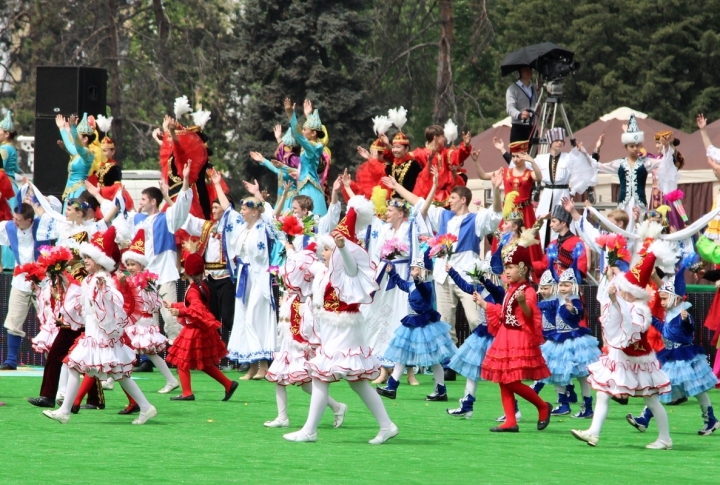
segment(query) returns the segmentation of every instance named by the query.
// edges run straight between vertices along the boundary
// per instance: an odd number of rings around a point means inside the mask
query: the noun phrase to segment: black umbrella
[[[522,67],[529,66],[537,70],[538,68],[538,61],[540,58],[559,57],[565,58],[571,63],[575,53],[549,42],[545,43],[524,47],[505,56],[501,64],[501,72],[503,76],[517,71]]]

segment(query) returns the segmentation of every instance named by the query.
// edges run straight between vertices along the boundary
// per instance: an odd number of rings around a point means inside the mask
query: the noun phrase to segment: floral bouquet
[[[453,253],[453,244],[457,242],[458,238],[452,234],[446,234],[442,235],[439,235],[433,238],[428,241],[430,248],[429,256],[434,258],[436,257],[440,258],[445,257],[449,260]]]
[[[135,286],[149,292],[158,292],[158,288],[157,283],[158,275],[146,270],[141,272],[130,278],[131,283]]]
[[[276,230],[284,233],[291,244],[296,236],[313,236],[314,218],[310,215],[301,219],[297,216],[293,214],[278,217],[275,223]]]
[[[483,281],[483,277],[484,271],[477,265],[475,265],[473,270],[471,271],[467,271],[465,272],[467,276],[469,276],[475,285],[481,284]]]
[[[57,281],[58,277],[63,273],[74,256],[71,250],[66,247],[60,246],[43,246],[39,248],[40,255],[38,259],[38,263],[46,267],[47,271],[54,285]]]
[[[21,265],[15,268],[14,275],[16,276],[25,273],[25,280],[34,283],[35,285],[39,285],[41,281],[45,279],[47,271],[46,267],[41,264],[36,262],[32,262]]]
[[[678,189],[665,195],[665,199],[671,203],[675,208],[682,219],[684,223],[688,223],[689,219],[687,213],[686,213],[682,203],[684,196],[683,190]]]
[[[607,252],[608,264],[611,266],[617,267],[624,271],[628,270],[631,259],[631,255],[627,247],[627,241],[624,236],[616,234],[605,234],[597,237],[595,241],[599,246]]]
[[[399,258],[402,256],[407,256],[409,253],[409,248],[407,244],[405,244],[396,238],[392,238],[385,241],[380,251],[380,255],[381,259],[391,261]]]

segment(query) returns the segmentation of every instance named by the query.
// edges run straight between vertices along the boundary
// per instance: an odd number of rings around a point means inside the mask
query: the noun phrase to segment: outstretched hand
[[[250,151],[249,154],[250,158],[256,162],[260,163],[264,161],[264,157],[261,153],[253,151]]]
[[[257,197],[260,198],[260,191],[258,182],[254,179],[252,183],[251,183],[247,181],[243,181],[244,186],[247,191],[252,195]]]
[[[364,159],[367,160],[370,158],[370,153],[368,150],[361,146],[358,146],[357,149],[358,155]]]
[[[188,159],[183,169],[182,175],[184,180],[188,180],[189,178],[190,173],[192,164],[192,160]]]
[[[307,117],[311,115],[313,111],[313,106],[311,101],[307,99],[305,99],[303,104],[304,112],[305,116]]]
[[[463,142],[464,142],[466,146],[469,145],[470,145],[472,137],[470,132],[468,131],[469,132],[464,132],[462,135]]]
[[[336,244],[337,248],[344,248],[346,240],[344,236],[340,234],[337,234],[333,236],[333,237]]]
[[[503,183],[503,172],[500,170],[496,170],[498,171],[493,172],[491,176],[491,182],[493,186],[495,189],[499,189],[502,187]]]
[[[212,168],[211,175],[211,179],[214,185],[220,185],[222,181],[222,177],[220,173],[216,170]]]
[[[702,130],[706,128],[707,122],[706,117],[705,119],[704,114],[701,113],[697,115],[696,120],[698,128]]]
[[[504,152],[505,148],[503,140],[497,137],[493,137],[493,144],[498,151]]]
[[[290,98],[286,97],[284,101],[284,109],[288,117],[291,118],[294,112],[295,108],[295,104],[291,102]]]
[[[390,189],[395,190],[399,185],[398,183],[393,177],[387,176],[383,177],[382,176],[381,183]]]

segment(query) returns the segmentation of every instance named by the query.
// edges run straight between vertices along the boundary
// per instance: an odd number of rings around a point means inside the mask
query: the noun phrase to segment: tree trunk
[[[159,64],[162,76],[167,80],[159,85],[162,100],[165,105],[171,105],[174,98],[174,88],[169,84],[173,82],[172,58],[168,53],[169,29],[168,19],[165,14],[162,0],[153,0],[153,10],[155,15],[158,37],[158,46],[157,51]]]
[[[441,0],[439,5],[440,9],[440,18],[441,34],[439,46],[436,90],[433,113],[433,122],[436,124],[443,124],[450,116],[455,114],[456,110],[452,79],[451,56],[451,51],[453,40],[452,0]]]
[[[120,58],[117,24],[116,24],[118,16],[116,0],[108,0],[108,38],[109,50],[111,54],[111,61],[109,67],[109,71],[110,96],[108,102],[113,120],[113,137],[116,141],[115,150],[115,161],[121,162],[124,154],[123,145],[122,98],[120,64],[119,56]]]

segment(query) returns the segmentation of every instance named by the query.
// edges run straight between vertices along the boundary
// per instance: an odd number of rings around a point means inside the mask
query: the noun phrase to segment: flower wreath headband
[[[387,205],[388,207],[392,207],[405,211],[409,211],[411,207],[411,205],[406,201],[402,201],[395,199],[391,199],[387,201]]]
[[[254,200],[246,199],[240,200],[240,204],[246,206],[247,208],[261,210],[259,209],[264,208],[263,202]]]
[[[73,198],[75,199],[70,199],[67,204],[69,206],[73,206],[81,210],[89,210],[90,208],[90,204],[78,198]]]

